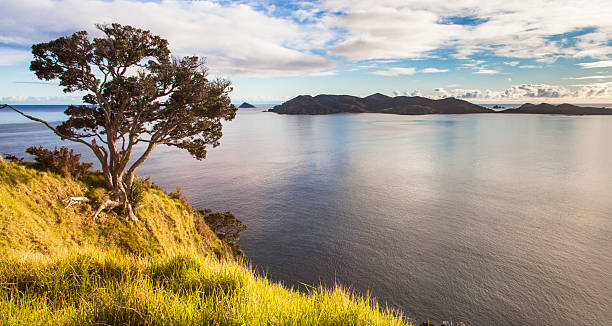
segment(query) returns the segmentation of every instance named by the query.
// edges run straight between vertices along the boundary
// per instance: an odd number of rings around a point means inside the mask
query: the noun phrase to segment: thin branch
[[[78,138],[72,137],[61,133],[54,127],[50,125],[47,121],[34,117],[23,112],[17,109],[10,105],[6,104],[0,105],[0,110],[5,108],[9,108],[27,118],[31,120],[39,122],[43,124],[57,135],[61,137],[62,139],[66,139],[75,142],[81,143],[87,146],[91,149],[102,164],[106,164],[106,159],[108,155],[104,149],[100,146],[95,143],[95,139],[90,143]],[[101,148],[105,155],[100,151]]]
[[[3,104],[0,108],[0,109],[9,108],[20,114],[25,117],[31,120],[39,122],[43,124],[50,129],[56,134],[61,137],[61,138],[70,140],[76,142],[82,143],[90,147],[92,147],[93,146],[89,143],[83,140],[66,135],[65,135],[58,131],[55,127],[51,126],[48,122],[38,118],[29,115],[17,109],[12,106],[7,104]]]

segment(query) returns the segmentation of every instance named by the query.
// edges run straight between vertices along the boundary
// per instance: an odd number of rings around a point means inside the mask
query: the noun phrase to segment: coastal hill
[[[0,157],[0,303],[0,325],[297,325],[386,325],[391,326],[414,325],[398,312],[379,304],[371,298],[356,295],[340,286],[314,287],[303,293],[273,282],[254,270],[248,263],[233,258],[232,249],[209,228],[198,211],[189,204],[179,191],[167,194],[147,179],[142,181],[142,193],[136,213],[140,220],[133,223],[112,213],[102,213],[95,222],[92,218],[95,208],[106,195],[101,174],[93,171],[76,181],[36,167],[31,163],[7,162]],[[84,195],[92,201],[67,206],[65,199]]]
[[[255,106],[249,103],[245,102],[244,102],[237,108],[255,108]]]
[[[502,113],[537,114],[549,114],[572,115],[612,115],[612,109],[592,107],[583,107],[565,103],[565,104],[554,105],[545,103],[542,103],[537,105],[529,103],[527,103],[517,108],[507,109],[499,112]]]
[[[403,96],[391,97],[378,93],[363,98],[346,95],[318,95],[313,97],[308,95],[301,95],[271,109],[268,111],[283,114],[308,114],[313,115],[322,114],[345,113],[384,113],[410,115],[437,114],[493,113],[493,110],[462,100],[453,98],[447,98],[438,100],[434,100],[422,97],[411,97]]]

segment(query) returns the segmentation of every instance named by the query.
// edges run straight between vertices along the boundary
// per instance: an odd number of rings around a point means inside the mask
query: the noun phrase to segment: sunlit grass
[[[61,177],[51,172],[41,171],[19,164],[1,161],[0,170],[0,247],[13,250],[51,253],[67,248],[78,248],[87,244],[107,248],[116,248],[135,254],[148,254],[169,253],[186,249],[213,252],[223,257],[230,251],[205,225],[196,229],[196,220],[200,217],[193,209],[176,199],[168,197],[162,190],[148,187],[136,212],[141,221],[134,223],[112,214],[102,214],[97,221],[93,221],[92,216],[98,205],[95,201],[88,204],[79,204],[66,208],[64,200],[71,197],[89,196],[98,191],[101,177],[98,173],[92,173],[86,177],[84,181],[76,181]]]
[[[21,324],[44,325],[50,324],[101,325],[327,325],[407,325],[399,312],[380,307],[371,299],[354,295],[338,286],[331,289],[317,287],[306,293],[293,291],[255,274],[249,266],[230,260],[220,261],[213,257],[188,252],[156,257],[135,257],[97,248],[88,248],[49,256],[37,254],[0,257],[0,321],[5,324]]]

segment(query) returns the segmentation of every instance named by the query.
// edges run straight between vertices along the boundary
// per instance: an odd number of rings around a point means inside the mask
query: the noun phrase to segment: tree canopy
[[[148,158],[156,146],[161,144],[187,150],[195,159],[205,159],[208,146],[218,146],[222,133],[222,120],[233,120],[237,109],[230,101],[231,83],[224,79],[209,80],[204,60],[196,56],[177,57],[171,56],[168,41],[148,31],[117,23],[109,25],[96,25],[104,36],[91,39],[85,30],[45,43],[32,45],[33,59],[30,68],[40,80],[58,80],[65,93],[82,92],[84,105],[71,105],[64,112],[70,117],[56,128],[47,122],[12,108],[26,117],[44,124],[63,139],[84,144],[90,148],[100,162],[107,186],[114,192],[114,199],[106,204],[110,207],[122,206],[130,219],[137,219],[128,200],[136,171]],[[143,150],[137,157],[131,158],[136,146]]]

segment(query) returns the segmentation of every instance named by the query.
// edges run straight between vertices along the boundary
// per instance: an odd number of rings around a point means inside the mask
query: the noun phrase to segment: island
[[[612,115],[612,109],[601,107],[583,107],[565,103],[564,104],[554,105],[546,103],[537,104],[527,103],[517,108],[513,108],[500,111],[500,113],[531,114],[548,114],[571,115]]]
[[[255,106],[249,103],[245,102],[244,102],[237,108],[255,108]]]
[[[313,97],[308,95],[300,95],[280,105],[274,107],[268,111],[280,114],[307,114],[312,115],[342,113],[383,113],[409,115],[438,114],[494,113],[495,111],[466,101],[454,98],[447,98],[435,100],[417,96],[414,97],[402,96],[391,97],[378,93],[362,98],[354,96],[344,95],[318,95]]]
[[[431,99],[418,96],[411,97],[407,96],[400,96],[392,97],[377,93],[363,98],[349,95],[329,95],[325,94],[313,96],[307,95],[301,95],[274,107],[267,111],[281,114],[319,115],[342,113],[382,113],[406,115],[447,114],[504,113],[578,115],[612,115],[612,108],[583,107],[565,103],[557,105],[542,103],[537,105],[528,103],[516,108],[497,111],[456,98]],[[493,108],[504,108],[497,105]]]

